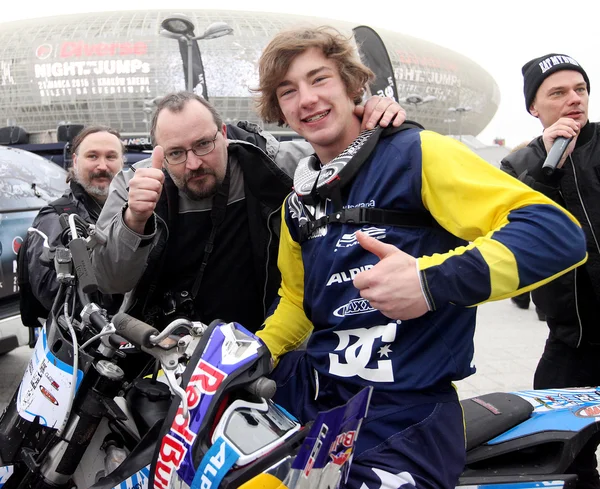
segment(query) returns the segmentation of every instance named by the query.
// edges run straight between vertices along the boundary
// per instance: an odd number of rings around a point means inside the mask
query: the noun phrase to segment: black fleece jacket
[[[587,263],[575,270],[532,292],[532,297],[535,303],[547,316],[547,322],[553,335],[568,345],[574,347],[600,346],[600,231],[600,124],[588,122],[582,129],[577,139],[576,147],[561,169],[557,169],[551,177],[544,176],[541,167],[547,155],[541,136],[535,139],[526,147],[505,157],[501,164],[501,169],[548,196],[566,208],[579,220],[586,235],[588,256]]]

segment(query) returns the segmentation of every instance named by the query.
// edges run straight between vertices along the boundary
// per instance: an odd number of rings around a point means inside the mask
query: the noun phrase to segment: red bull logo
[[[334,465],[343,466],[350,458],[352,451],[351,449],[347,449],[342,452],[336,454],[334,453],[330,453],[330,456]]]
[[[190,418],[183,417],[183,410],[180,404],[169,433],[163,438],[155,470],[154,488],[159,489],[165,489],[169,487],[172,474],[179,468],[184,457],[197,435],[189,429]],[[226,377],[226,373],[201,359],[195,369],[186,388],[187,405],[190,410],[195,409],[199,405],[203,395],[213,396]]]
[[[35,50],[35,55],[38,59],[42,60],[46,59],[51,55],[52,51],[52,45],[46,43],[37,47],[36,52]]]
[[[23,238],[19,237],[21,236],[17,236],[13,238],[12,243],[12,249],[15,255],[19,253],[18,252],[23,242]]]

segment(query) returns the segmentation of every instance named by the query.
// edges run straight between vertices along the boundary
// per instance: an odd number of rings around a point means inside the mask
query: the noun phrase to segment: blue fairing
[[[578,389],[558,390],[554,389],[534,391],[513,392],[534,406],[534,411],[529,419],[499,436],[489,441],[486,445],[492,445],[546,431],[579,431],[588,426],[597,422],[600,417],[600,395],[596,389]]]
[[[555,489],[559,489],[564,487],[564,480],[553,480],[555,481],[545,480],[547,481],[530,482],[508,483],[489,484],[473,485],[468,485],[469,489],[531,489],[538,488]]]

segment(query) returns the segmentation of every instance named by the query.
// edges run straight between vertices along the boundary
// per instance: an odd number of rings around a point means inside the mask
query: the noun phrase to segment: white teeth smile
[[[316,115],[306,119],[303,120],[306,122],[314,122],[319,120],[323,118],[329,114],[330,110],[326,110],[328,111]]]

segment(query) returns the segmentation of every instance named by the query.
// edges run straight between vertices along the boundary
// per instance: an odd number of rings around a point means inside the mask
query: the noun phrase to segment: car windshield
[[[48,202],[59,198],[67,187],[65,170],[44,158],[29,152],[14,148],[0,146],[0,212],[34,209],[39,209]]]

